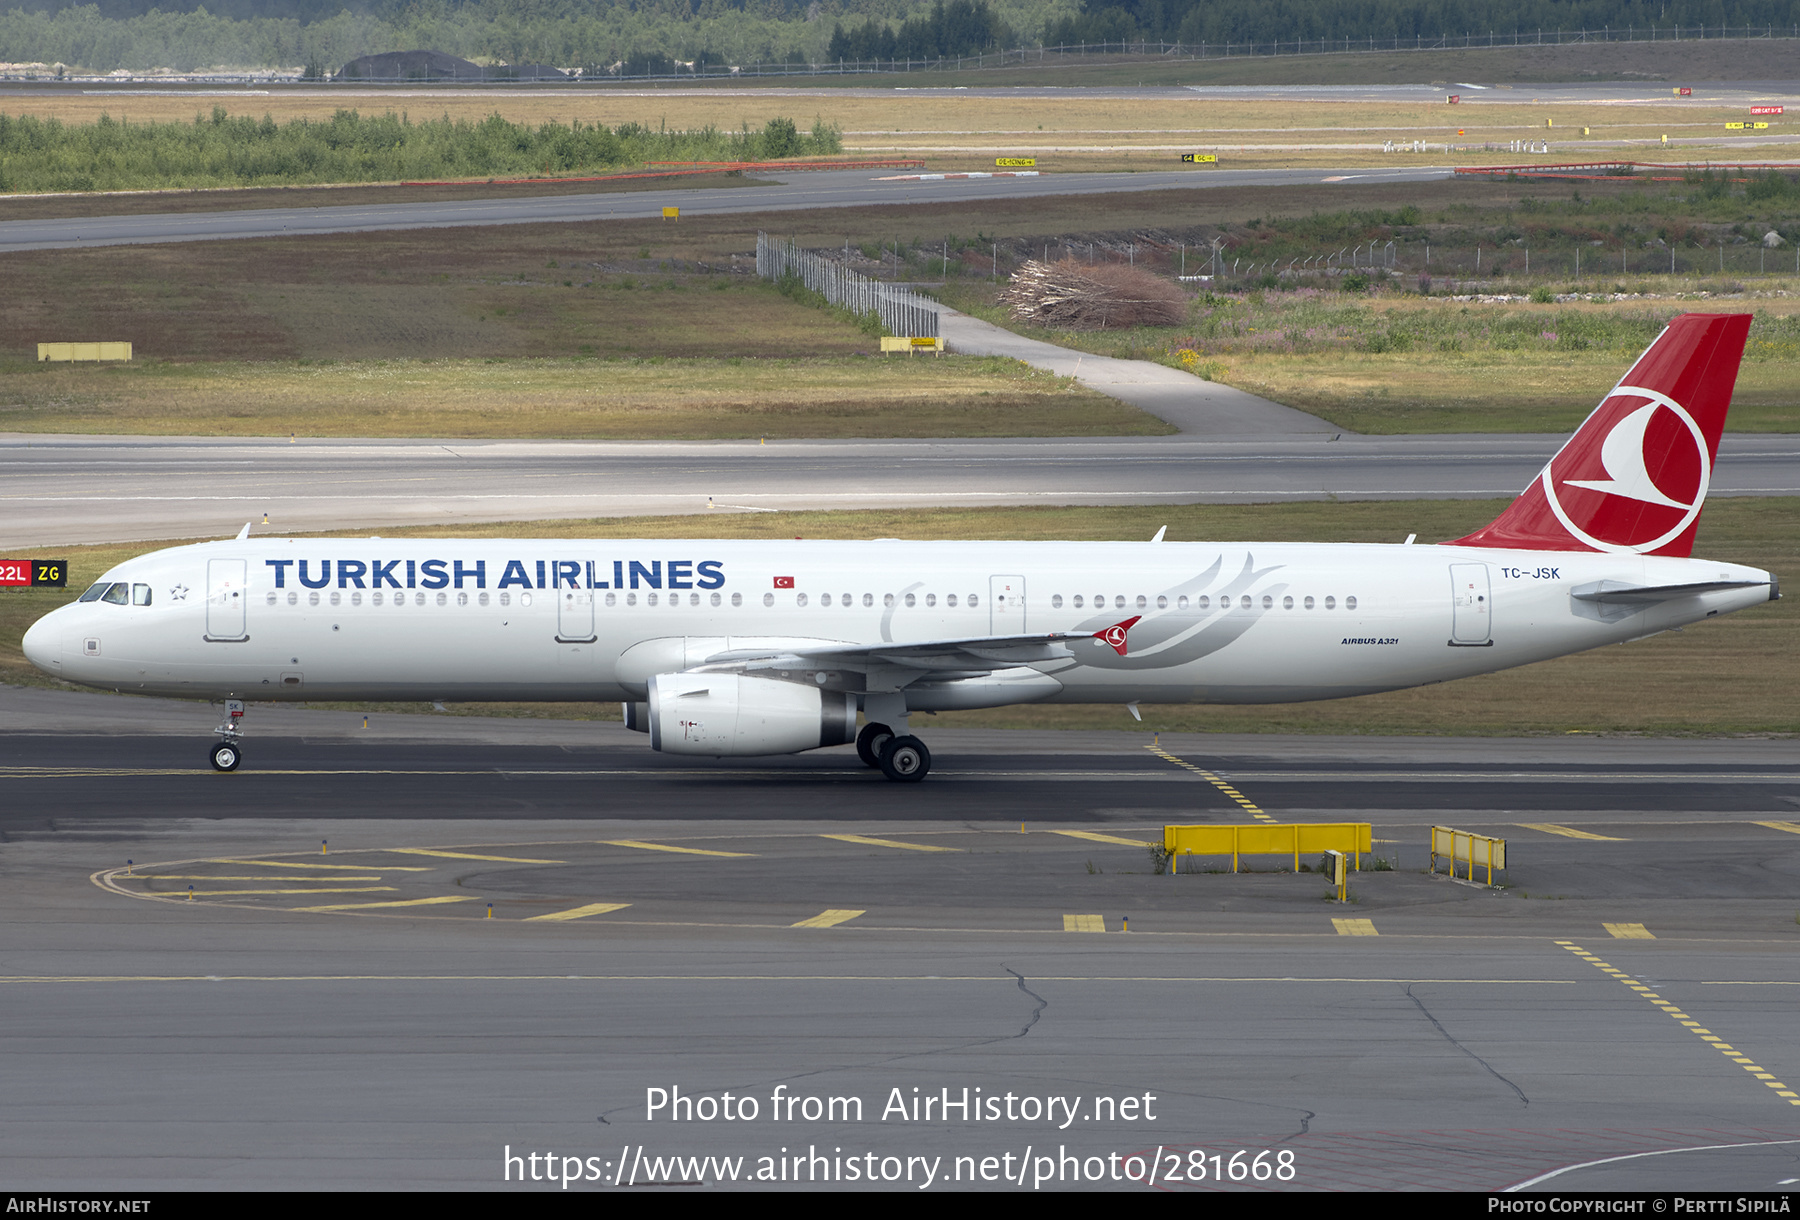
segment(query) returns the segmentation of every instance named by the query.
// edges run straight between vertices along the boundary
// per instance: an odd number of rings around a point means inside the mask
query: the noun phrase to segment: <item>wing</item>
[[[791,647],[729,649],[706,657],[701,667],[737,670],[743,672],[825,668],[858,672],[897,669],[909,672],[908,679],[928,676],[939,678],[973,676],[1036,663],[1074,659],[1065,642],[1094,638],[1090,632],[1060,632],[859,645],[836,643]]]

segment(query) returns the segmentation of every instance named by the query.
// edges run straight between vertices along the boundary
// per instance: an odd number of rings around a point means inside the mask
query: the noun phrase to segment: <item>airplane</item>
[[[777,755],[854,742],[861,761],[895,782],[919,781],[931,770],[931,751],[908,727],[910,713],[1031,703],[1216,703],[1290,702],[1354,696],[1477,675],[1650,635],[1780,598],[1773,573],[1690,557],[1751,317],[1689,314],[1674,319],[1509,508],[1473,534],[1436,545],[1179,542],[1064,542],[445,540],[248,537],[162,550],[123,562],[26,632],[23,650],[39,669],[77,684],[226,703],[209,761],[220,772],[240,766],[244,702],[316,700],[617,700],[654,751],[691,756]]]

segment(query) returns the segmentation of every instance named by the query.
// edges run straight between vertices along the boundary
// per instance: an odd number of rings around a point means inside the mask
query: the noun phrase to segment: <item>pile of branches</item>
[[[1083,264],[1067,259],[1053,263],[1029,261],[1014,274],[998,300],[1011,308],[1016,320],[1042,326],[1071,329],[1101,329],[1180,324],[1187,318],[1187,299],[1177,286],[1141,268],[1120,264]]]

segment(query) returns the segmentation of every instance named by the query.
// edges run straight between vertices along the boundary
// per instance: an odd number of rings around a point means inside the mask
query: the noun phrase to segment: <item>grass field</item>
[[[1800,295],[1722,301],[1699,298],[1695,282],[1653,285],[1690,291],[1684,299],[1590,303],[1476,303],[1410,296],[1371,299],[1360,294],[1274,291],[1197,300],[1184,326],[1104,332],[1054,331],[1021,327],[992,302],[992,290],[969,284],[950,295],[957,307],[1039,338],[1103,355],[1150,359],[1176,367],[1192,367],[1210,377],[1324,417],[1349,430],[1365,434],[1572,431],[1676,312],[1755,312],[1757,316],[1734,394],[1729,430],[1741,432],[1800,432]]]
[[[1184,731],[1385,734],[1561,734],[1579,732],[1703,735],[1800,733],[1800,612],[1791,598],[1676,633],[1461,682],[1336,702],[1248,707],[1146,706],[1141,726],[1117,707],[1026,707],[918,718],[913,728],[928,732],[932,725]],[[1490,520],[1504,505],[1497,501],[1413,501],[1382,503],[797,513],[566,521],[388,531],[393,536],[518,537],[964,538],[979,539],[1144,539],[1166,524],[1170,541],[1248,539],[1280,541],[1398,542],[1411,532],[1428,541],[1459,536]],[[1771,569],[1791,588],[1800,574],[1800,499],[1717,499],[1706,508],[1695,553]],[[74,597],[111,565],[156,546],[63,549],[55,555],[71,562],[68,590],[0,590],[0,681],[60,685],[25,664],[18,641],[32,620]],[[616,707],[591,705],[466,705],[463,712],[617,717]]]
[[[302,89],[250,100],[219,93],[217,101],[232,118],[324,121],[343,108],[371,118],[391,113],[412,119],[481,121],[494,113],[530,128],[544,124],[640,124],[654,131],[756,131],[772,120],[794,117],[803,129],[816,122],[841,130],[845,156],[919,156],[938,169],[991,168],[995,156],[1034,156],[1045,172],[1178,168],[1182,151],[1213,151],[1229,166],[1352,166],[1415,162],[1418,154],[1383,152],[1384,141],[1455,146],[1457,164],[1512,164],[1531,159],[1504,146],[1517,139],[1550,138],[1560,160],[1622,156],[1664,159],[1660,138],[1702,141],[1671,154],[1703,163],[1737,155],[1723,124],[1745,118],[1739,109],[1646,92],[1640,99],[1583,104],[1534,99],[1528,86],[1482,92],[1480,102],[1449,107],[1442,98],[1412,102],[1232,100],[1195,94],[1190,97],[1093,96],[1074,92],[1045,96],[909,96],[902,105],[888,90],[814,90],[797,99],[791,90],[685,89],[501,92]],[[81,126],[107,120],[136,124],[190,122],[212,107],[212,97],[104,96],[47,93],[6,99],[5,111]],[[26,182],[27,162],[20,160],[11,177]],[[1781,158],[1780,149],[1761,148],[1755,156]],[[1783,119],[1775,118],[1767,135],[1781,135]],[[164,186],[198,185],[171,177]],[[239,158],[245,174],[258,161]]]
[[[656,357],[646,359],[418,360],[159,364],[112,368],[65,365],[0,380],[0,431],[182,435],[653,439],[904,437],[1155,434],[1172,430],[1161,421],[1073,382],[1005,359],[968,357],[778,358],[679,359]]]

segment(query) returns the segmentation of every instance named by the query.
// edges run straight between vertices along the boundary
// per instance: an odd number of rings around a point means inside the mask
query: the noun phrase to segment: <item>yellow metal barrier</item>
[[[133,347],[131,342],[39,342],[37,346],[37,360],[42,361],[76,361],[131,360],[133,356]]]
[[[1433,826],[1431,830],[1430,865],[1433,871],[1440,856],[1450,859],[1452,878],[1456,875],[1457,862],[1467,862],[1467,879],[1472,881],[1474,868],[1483,864],[1487,870],[1486,884],[1493,884],[1493,870],[1506,868],[1506,840],[1461,831],[1446,827]]]
[[[1353,856],[1356,868],[1360,870],[1360,854],[1372,850],[1372,824],[1363,823],[1331,823],[1297,824],[1266,823],[1249,825],[1164,826],[1164,848],[1173,866],[1180,855],[1231,855],[1234,873],[1239,871],[1239,858],[1244,855],[1291,855],[1296,873],[1299,869],[1301,855],[1336,850]]]

